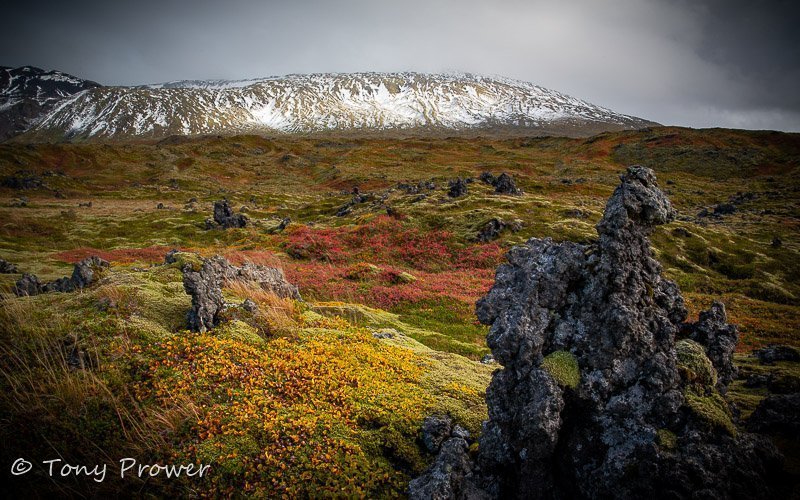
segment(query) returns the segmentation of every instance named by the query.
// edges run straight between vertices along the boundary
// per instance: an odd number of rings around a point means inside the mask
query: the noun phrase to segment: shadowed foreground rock
[[[255,283],[265,290],[271,291],[281,298],[301,299],[298,289],[287,281],[280,269],[247,263],[240,267],[234,266],[221,256],[215,256],[204,260],[198,267],[189,262],[182,266],[184,290],[192,297],[192,307],[187,316],[189,329],[202,332],[218,326],[220,315],[227,307],[222,295],[222,287],[224,283],[237,281]],[[167,255],[167,262],[175,262],[175,254],[171,253]]]
[[[479,321],[492,326],[486,341],[503,369],[496,371],[486,395],[489,419],[484,425],[474,465],[451,467],[458,479],[472,484],[452,484],[443,498],[469,498],[485,494],[494,498],[763,498],[778,494],[782,457],[766,437],[737,431],[729,407],[722,394],[735,373],[731,360],[738,332],[726,322],[724,305],[717,303],[694,324],[686,323],[687,312],[676,284],[661,277],[661,267],[652,256],[648,237],[656,225],[669,223],[676,214],[648,168],[630,167],[609,201],[597,227],[599,242],[589,245],[535,238],[510,250],[490,292],[476,304]],[[431,470],[415,480],[416,491],[426,491],[425,482],[443,483],[439,459]],[[461,470],[474,470],[471,479]]]
[[[64,277],[54,281],[42,283],[37,276],[25,273],[16,283],[14,289],[14,293],[19,296],[31,296],[49,292],[70,292],[88,287],[97,280],[102,270],[109,267],[108,262],[96,256],[91,256],[75,264],[71,277]]]

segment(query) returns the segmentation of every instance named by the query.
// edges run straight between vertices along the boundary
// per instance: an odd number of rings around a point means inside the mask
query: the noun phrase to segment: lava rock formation
[[[480,322],[491,326],[486,342],[503,368],[495,372],[486,396],[490,420],[485,422],[474,464],[452,466],[454,477],[443,477],[441,460],[414,482],[413,492],[432,491],[426,483],[449,484],[442,498],[764,498],[774,494],[780,479],[782,457],[766,437],[740,431],[735,427],[733,412],[722,395],[736,372],[731,362],[738,331],[726,322],[724,305],[717,303],[695,323],[686,323],[687,311],[676,284],[661,277],[661,267],[651,254],[649,237],[655,226],[672,221],[676,214],[649,168],[629,167],[608,203],[597,229],[600,238],[595,244],[556,243],[549,239],[533,239],[509,251],[506,264],[499,266],[493,288],[475,307]]]
[[[188,261],[182,266],[184,290],[192,297],[192,307],[187,316],[188,326],[190,330],[203,332],[220,324],[220,316],[228,306],[223,299],[222,290],[223,283],[236,281],[257,283],[261,288],[271,291],[281,298],[301,299],[298,289],[287,281],[280,269],[247,263],[240,267],[234,266],[221,256],[216,256],[203,260],[199,267]],[[166,263],[176,262],[176,254],[171,252],[166,257]]]

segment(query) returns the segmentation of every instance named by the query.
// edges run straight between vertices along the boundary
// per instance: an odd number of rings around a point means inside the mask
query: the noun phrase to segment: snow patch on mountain
[[[33,127],[32,135],[78,139],[143,137],[156,138],[174,134],[192,135],[249,132],[264,133],[305,133],[330,131],[434,129],[439,130],[467,130],[494,127],[544,128],[562,124],[575,128],[607,129],[636,128],[652,124],[530,83],[504,78],[462,74],[377,73],[313,74],[234,81],[179,81],[133,87],[105,87],[92,89],[69,98]]]

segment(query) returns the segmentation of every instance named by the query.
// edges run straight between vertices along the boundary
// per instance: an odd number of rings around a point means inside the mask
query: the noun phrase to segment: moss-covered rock
[[[690,388],[684,393],[686,406],[691,410],[691,413],[701,421],[713,428],[724,431],[732,436],[736,436],[736,429],[733,423],[730,409],[728,404],[722,396],[715,390],[709,390],[705,393],[699,388]]]
[[[657,432],[657,442],[663,449],[670,450],[674,450],[677,446],[677,438],[675,434],[671,431],[667,429],[659,429]]]
[[[199,272],[203,264],[203,259],[199,254],[191,252],[184,252],[180,251],[169,254],[171,255],[168,264],[178,269],[183,269],[187,264],[190,265],[192,271]]]
[[[580,371],[576,357],[571,353],[567,351],[554,351],[545,357],[541,365],[541,367],[547,371],[559,385],[566,387],[573,388],[577,387],[580,381]]]
[[[677,342],[675,346],[678,364],[678,368],[686,382],[710,386],[714,386],[717,381],[717,374],[712,363],[706,355],[704,347],[700,344],[692,340],[686,339]]]

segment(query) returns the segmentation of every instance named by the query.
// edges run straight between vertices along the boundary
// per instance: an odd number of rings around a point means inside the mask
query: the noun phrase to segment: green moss
[[[556,381],[559,385],[571,388],[576,388],[580,381],[580,371],[576,357],[571,353],[567,351],[554,351],[545,357],[541,365]]]
[[[675,434],[671,431],[667,429],[659,429],[657,432],[657,441],[660,446],[665,449],[670,450],[674,450],[677,446],[677,438]]]
[[[685,339],[677,342],[675,346],[679,370],[685,379],[691,383],[696,383],[709,386],[715,385],[717,381],[717,375],[713,365],[706,355],[705,350],[702,345],[692,340]]]
[[[198,271],[202,268],[203,260],[201,256],[195,253],[189,252],[178,252],[174,254],[175,262],[171,266],[178,269],[183,269],[188,263],[193,271]]]
[[[249,344],[260,345],[264,343],[264,339],[259,335],[256,328],[240,320],[233,320],[217,327],[214,332],[218,337],[229,340],[233,340],[243,342]]]
[[[685,393],[685,404],[698,419],[713,428],[725,431],[732,436],[736,436],[736,429],[731,418],[731,413],[728,404],[722,396],[715,390],[704,393],[695,388],[690,388]]]

